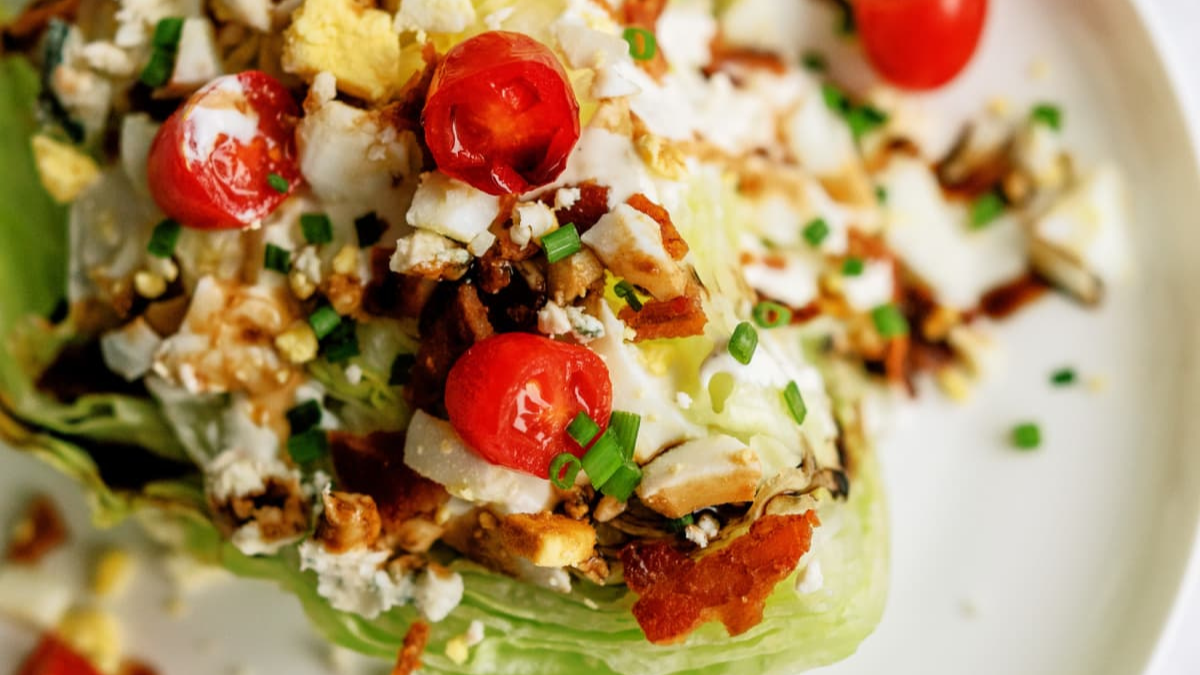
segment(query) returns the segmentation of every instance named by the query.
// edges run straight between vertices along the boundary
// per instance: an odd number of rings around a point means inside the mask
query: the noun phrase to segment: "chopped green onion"
[[[875,186],[875,194],[877,201],[880,205],[886,205],[888,201],[888,192],[886,187],[882,186]]]
[[[755,305],[752,311],[752,316],[757,324],[763,328],[774,328],[790,324],[793,315],[791,310],[787,307],[778,303],[767,301],[763,301]]]
[[[625,459],[629,460],[633,457],[640,428],[641,418],[638,414],[622,411],[613,411],[610,418],[609,428],[617,438]]]
[[[868,133],[886,124],[888,117],[886,113],[870,105],[852,107],[846,114],[846,120],[856,141],[860,140]]]
[[[830,230],[828,225],[824,219],[820,218],[816,218],[808,223],[803,230],[803,236],[810,245],[817,248],[826,238],[829,234]]]
[[[397,355],[393,361],[390,371],[388,383],[391,386],[403,386],[409,383],[411,376],[411,370],[416,362],[416,354],[403,353]]]
[[[1032,122],[1044,124],[1052,129],[1056,131],[1060,131],[1062,127],[1062,109],[1055,105],[1047,103],[1042,103],[1035,106],[1031,111],[1030,115]]]
[[[818,52],[809,52],[803,55],[802,64],[808,71],[816,73],[825,73],[828,69],[828,63],[826,57],[822,54]]]
[[[783,397],[786,404],[791,415],[799,425],[803,424],[807,415],[807,407],[797,384],[795,381],[790,381],[783,391]]]
[[[842,91],[832,84],[827,83],[822,85],[821,91],[824,102],[829,109],[841,116],[847,115],[851,108],[849,101]]]
[[[744,365],[748,365],[751,361],[758,343],[758,334],[751,322],[741,322],[735,328],[728,344],[728,351],[735,360]]]
[[[582,459],[582,468],[587,474],[593,486],[601,489],[609,479],[614,475],[624,462],[624,457],[615,435],[609,430],[600,435]]]
[[[169,258],[173,255],[181,230],[181,226],[177,221],[168,218],[160,222],[154,229],[146,250],[153,256],[161,258]]]
[[[172,52],[177,52],[184,25],[184,19],[180,17],[168,17],[159,20],[156,24],[152,40],[152,44],[154,48]]]
[[[889,303],[874,308],[871,313],[872,320],[877,331],[883,338],[888,339],[905,336],[909,333],[909,326],[906,318],[896,305]]]
[[[285,194],[290,190],[290,185],[289,181],[279,174],[273,172],[268,174],[267,181],[269,186],[278,193]]]
[[[149,60],[138,78],[148,87],[156,88],[165,85],[169,80],[174,68],[175,55],[156,48],[151,54]]]
[[[645,61],[655,58],[657,50],[656,36],[651,31],[637,27],[626,27],[623,33],[624,40],[629,44],[630,54],[634,60]]]
[[[970,223],[973,229],[979,229],[987,225],[1002,215],[1006,206],[1002,197],[997,192],[989,192],[979,196],[970,206]]]
[[[666,526],[669,531],[675,533],[681,532],[688,526],[694,524],[694,515],[689,513],[679,518],[668,520]]]
[[[378,243],[387,228],[387,224],[379,218],[376,213],[372,212],[356,219],[354,223],[358,241],[360,247],[364,248],[372,246]]]
[[[582,466],[580,460],[575,456],[569,453],[561,453],[553,459],[549,467],[549,474],[550,480],[557,488],[565,490],[572,487]]]
[[[318,340],[322,340],[334,332],[341,322],[342,318],[333,308],[327,305],[323,305],[319,307],[309,316],[308,321],[314,332]]]
[[[1051,382],[1056,386],[1066,386],[1075,383],[1077,378],[1077,374],[1075,370],[1071,368],[1062,368],[1054,372],[1051,377]]]
[[[291,254],[288,250],[269,243],[265,246],[264,259],[264,268],[285,274],[290,270],[291,262]]]
[[[548,233],[541,238],[540,243],[546,254],[548,262],[555,263],[581,250],[582,245],[575,224],[569,223]]]
[[[642,301],[638,298],[636,290],[628,281],[623,280],[614,286],[614,292],[617,296],[625,301],[633,311],[638,312],[644,307]]]
[[[321,344],[323,354],[327,361],[334,363],[343,362],[361,353],[358,341],[355,322],[345,317],[337,327]]]
[[[586,411],[580,411],[567,428],[568,433],[581,447],[586,448],[600,432],[600,428]]]
[[[331,242],[333,238],[331,220],[327,215],[319,213],[305,213],[300,216],[300,223],[301,229],[306,241],[310,244],[318,245]]]
[[[328,442],[326,434],[323,430],[314,428],[299,434],[290,436],[287,442],[288,453],[295,462],[302,464],[314,461],[326,455],[328,451]]]
[[[861,258],[855,257],[848,257],[843,262],[842,269],[842,273],[844,276],[853,277],[859,276],[864,272],[865,264]]]
[[[320,405],[316,400],[308,400],[286,411],[286,417],[293,435],[305,432],[319,424],[322,416]]]
[[[621,502],[628,501],[641,481],[643,474],[639,466],[631,461],[624,461],[600,488],[602,493]]]
[[[1023,423],[1014,427],[1012,431],[1012,442],[1015,447],[1022,450],[1030,450],[1038,448],[1041,442],[1041,435],[1039,426],[1034,423]]]

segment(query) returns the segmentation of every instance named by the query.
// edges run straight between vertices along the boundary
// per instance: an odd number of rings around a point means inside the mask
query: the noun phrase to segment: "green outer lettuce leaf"
[[[634,598],[618,588],[593,588],[582,583],[571,597],[501,577],[464,562],[455,563],[465,578],[467,591],[462,606],[447,620],[435,625],[425,659],[425,673],[509,675],[646,674],[687,673],[697,675],[791,673],[835,661],[849,655],[878,622],[886,595],[886,522],[873,455],[862,446],[853,491],[848,503],[830,503],[822,510],[816,555],[824,572],[825,588],[813,594],[797,595],[791,580],[780,584],[767,605],[765,622],[737,638],[729,639],[719,625],[706,625],[682,645],[662,647],[647,644],[629,611]],[[241,576],[272,580],[297,597],[318,628],[337,644],[383,658],[393,658],[416,611],[401,607],[374,621],[335,611],[317,594],[315,576],[299,571],[294,548],[274,557],[247,558],[221,539],[208,518],[199,479],[149,484],[139,493],[116,492],[105,485],[88,453],[57,436],[33,430],[0,413],[0,434],[79,481],[89,491],[98,524],[112,524],[131,514],[174,525],[178,543],[203,560],[220,563]],[[10,60],[0,67],[0,200],[6,204],[23,204],[19,217],[11,208],[0,215],[7,237],[0,254],[0,278],[11,291],[0,308],[0,329],[9,334],[20,316],[46,311],[57,300],[63,286],[63,212],[40,195],[26,141],[33,127],[29,113],[37,82],[26,66]],[[458,666],[444,655],[445,643],[477,619],[484,623],[488,639],[473,649],[468,663]],[[31,390],[27,374],[7,350],[0,360],[0,394]],[[150,427],[157,423],[143,419],[132,424]]]

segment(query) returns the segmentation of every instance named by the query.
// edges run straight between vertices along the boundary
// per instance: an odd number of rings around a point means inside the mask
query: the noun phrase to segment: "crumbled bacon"
[[[395,251],[394,247],[377,247],[371,249],[370,255],[371,279],[364,292],[362,303],[365,312],[378,316],[387,316],[399,318],[416,318],[420,316],[425,305],[432,296],[438,285],[436,281],[419,277],[394,273],[390,268],[390,260]]]
[[[568,208],[559,209],[555,211],[557,221],[561,224],[573,223],[581,235],[596,224],[609,210],[608,206],[609,188],[592,182],[586,182],[572,187],[580,190],[580,197]],[[550,192],[543,198],[543,202],[550,206],[554,204],[555,192]]]
[[[54,502],[47,495],[36,495],[30,500],[24,512],[13,527],[6,552],[6,559],[11,562],[20,564],[33,565],[39,562],[48,554],[65,542],[68,535],[66,527]]]
[[[404,463],[403,454],[405,435],[399,432],[380,432],[364,435],[332,431],[329,436],[330,451],[339,484],[347,490],[369,496],[375,501],[384,534],[398,540],[398,544],[407,550],[420,549],[405,537],[412,531],[414,521],[433,523],[439,510],[450,498],[442,486],[417,474]]]
[[[670,644],[680,642],[699,626],[709,621],[721,621],[732,637],[743,633],[761,622],[766,600],[777,584],[791,573],[810,546],[812,529],[820,523],[813,511],[800,515],[782,516],[768,515],[757,520],[748,532],[717,553],[695,560],[680,552],[666,540],[638,541],[627,545],[621,552],[626,584],[640,596],[632,611],[648,640],[656,644]]]
[[[368,495],[334,491],[323,495],[324,509],[316,529],[315,538],[323,543],[327,551],[334,553],[341,553],[358,548],[373,548],[381,533],[381,517],[373,498]]]
[[[264,478],[264,491],[255,494],[237,496],[223,503],[211,502],[215,522],[224,535],[230,536],[241,527],[250,523],[256,523],[260,530],[262,540],[266,542],[282,541],[295,538],[309,529],[309,504],[297,480],[269,476]]]
[[[725,40],[719,32],[711,41],[711,49],[712,59],[704,70],[705,75],[710,76],[717,72],[724,70],[732,70],[736,72],[744,70],[764,70],[777,75],[784,75],[787,70],[787,65],[779,55],[771,52],[761,51],[742,46],[734,45]]]
[[[628,305],[620,310],[619,318],[636,332],[635,341],[639,342],[647,340],[685,337],[703,334],[707,319],[699,298],[693,291],[688,294],[666,301],[651,300],[645,303],[640,311],[636,311]]]
[[[421,666],[421,657],[426,647],[430,633],[430,627],[426,622],[416,621],[409,628],[404,638],[402,647],[398,655],[396,664],[390,675],[413,675]]]
[[[671,219],[669,212],[661,206],[653,202],[641,192],[634,195],[627,200],[628,205],[650,217],[659,225],[665,249],[674,260],[681,260],[689,251],[688,245],[678,232]]]
[[[446,378],[455,361],[476,342],[491,336],[494,331],[488,317],[488,308],[482,303],[474,285],[461,284],[439,289],[423,309],[420,328],[421,342],[411,373],[410,385],[406,390],[414,407],[436,414],[441,413]]]
[[[982,298],[980,304],[980,310],[987,316],[994,319],[1002,319],[1011,316],[1021,309],[1043,296],[1051,288],[1047,283],[1032,273],[1028,273],[1023,276],[1011,282],[988,291]]]

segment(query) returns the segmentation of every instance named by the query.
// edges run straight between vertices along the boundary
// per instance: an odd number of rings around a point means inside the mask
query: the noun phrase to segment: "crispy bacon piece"
[[[621,320],[636,331],[635,342],[657,339],[685,337],[702,334],[708,319],[695,292],[666,301],[649,300],[639,312],[628,306],[622,308],[619,315]]]
[[[395,251],[394,247],[376,247],[370,250],[371,281],[365,289],[362,305],[365,312],[378,316],[386,316],[400,318],[416,318],[420,316],[425,305],[432,296],[438,285],[436,281],[419,277],[393,273],[390,269],[390,259]]]
[[[656,34],[656,25],[667,4],[668,0],[626,0],[622,5],[621,10],[625,25],[644,29]],[[636,62],[640,67],[657,80],[667,73],[669,69],[669,64],[660,46],[651,59]]]
[[[430,633],[430,627],[426,622],[416,621],[409,628],[404,638],[403,645],[398,655],[397,662],[390,675],[412,675],[422,666],[420,658],[426,647]]]
[[[669,212],[661,206],[653,202],[642,193],[638,193],[629,198],[626,203],[635,209],[647,215],[658,223],[665,248],[669,255],[675,260],[681,260],[689,251],[688,245],[673,224]]]
[[[791,573],[810,546],[812,529],[820,523],[815,513],[810,511],[800,515],[762,517],[753,524],[749,532],[714,554],[695,560],[680,552],[665,540],[632,542],[621,551],[626,584],[640,596],[632,611],[648,640],[656,644],[670,644],[680,642],[699,626],[710,621],[721,621],[731,636],[742,634],[762,621],[765,602],[777,584]]]
[[[24,512],[16,523],[9,541],[6,556],[7,561],[20,564],[34,565],[67,540],[68,532],[55,503],[46,495],[36,495],[28,503]]]
[[[382,527],[381,518],[374,499],[368,495],[336,491],[323,494],[324,509],[316,529],[315,538],[323,543],[326,549],[333,553],[341,553],[357,548],[372,548],[379,539]]]
[[[985,315],[994,319],[1002,319],[1011,316],[1021,309],[1040,298],[1049,290],[1050,286],[1044,281],[1032,273],[1028,273],[1023,276],[1011,282],[990,290],[981,298],[980,309]]]
[[[408,540],[408,536],[421,528],[414,527],[414,521],[433,522],[438,511],[450,497],[442,486],[417,474],[404,463],[403,454],[405,435],[401,432],[379,432],[363,435],[335,431],[329,434],[330,449],[335,471],[342,487],[349,491],[366,495],[373,499],[385,534],[398,540],[398,544],[408,550],[421,547]]]
[[[609,188],[592,182],[586,182],[571,187],[579,189],[581,194],[578,200],[568,208],[555,210],[556,220],[561,224],[573,223],[581,235],[596,224],[609,210],[608,206]],[[543,202],[550,206],[554,204],[555,192],[549,192],[543,198]]]
[[[719,71],[729,69],[735,72],[748,69],[760,69],[779,75],[785,74],[787,70],[787,64],[777,54],[729,44],[719,32],[712,41],[711,48],[712,60],[704,70],[705,75],[710,76]]]
[[[488,317],[488,308],[482,303],[474,285],[461,284],[439,289],[423,309],[420,325],[421,342],[411,373],[410,386],[405,389],[415,407],[437,415],[442,413],[446,377],[455,361],[476,342],[491,336],[494,331]]]

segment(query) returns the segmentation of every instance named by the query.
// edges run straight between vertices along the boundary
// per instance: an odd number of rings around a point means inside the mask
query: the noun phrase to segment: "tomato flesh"
[[[452,48],[439,64],[430,85],[423,114],[426,141],[437,166],[444,173],[493,195],[522,193],[551,182],[565,169],[567,159],[580,136],[579,106],[562,65],[548,47],[523,34],[492,30],[469,39]]]
[[[581,457],[585,451],[567,434],[567,426],[583,410],[604,430],[611,414],[612,389],[608,370],[602,359],[588,348],[525,333],[506,333],[483,340],[469,349],[451,369],[447,381],[445,401],[451,424],[468,445],[489,462],[544,478],[548,477],[550,463],[559,454],[568,452]]]
[[[152,144],[147,165],[149,185],[153,198],[166,214],[186,226],[202,229],[246,228],[276,209],[301,182],[295,147],[295,125],[301,111],[287,90],[275,78],[256,70],[218,78],[198,91],[162,125]]]
[[[892,83],[905,88],[920,90],[934,89],[947,83],[963,70],[977,49],[987,14],[987,0],[859,0],[854,3],[855,19],[868,57],[877,72]]]
[[[27,657],[18,670],[17,675],[98,675],[98,670],[88,662],[52,635],[46,635],[42,639],[35,651]]]

